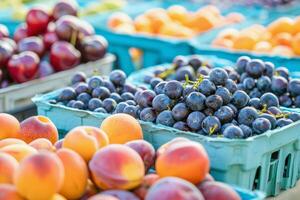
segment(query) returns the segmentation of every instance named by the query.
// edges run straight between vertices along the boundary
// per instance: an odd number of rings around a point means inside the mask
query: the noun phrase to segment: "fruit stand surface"
[[[295,200],[300,199],[300,181],[298,181],[295,187],[288,190],[284,191],[279,195],[275,197],[270,197],[265,200]]]

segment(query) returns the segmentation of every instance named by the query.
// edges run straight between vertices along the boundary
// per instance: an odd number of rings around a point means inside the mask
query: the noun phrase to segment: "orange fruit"
[[[300,55],[300,33],[299,33],[295,35],[292,40],[292,48],[294,52],[296,55]]]
[[[293,34],[294,30],[294,20],[288,17],[282,17],[274,21],[270,24],[269,23],[268,30],[273,34],[271,35],[275,35],[279,33],[286,32],[292,34]]]

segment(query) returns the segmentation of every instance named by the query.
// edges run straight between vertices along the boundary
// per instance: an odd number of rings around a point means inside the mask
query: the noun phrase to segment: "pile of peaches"
[[[108,21],[108,26],[111,30],[122,33],[131,34],[136,34],[136,33],[152,35],[180,38],[190,38],[200,33],[207,31],[211,29],[229,24],[241,22],[244,18],[241,14],[237,13],[231,13],[226,16],[223,16],[218,8],[212,5],[209,5],[201,8],[194,12],[189,11],[184,7],[180,5],[173,5],[166,9],[160,8],[156,8],[150,9],[143,13],[139,15],[133,19],[125,13],[117,12],[111,15]]]
[[[300,15],[294,19],[287,17],[282,17],[274,21],[267,26],[266,27],[261,25],[255,24],[239,31],[239,30],[233,28],[229,28],[225,29],[219,33],[217,37],[213,40],[212,45],[220,47],[227,48],[234,50],[252,51],[258,53],[268,54],[275,55],[288,56],[286,57],[300,56]]]
[[[184,138],[176,138],[163,145],[156,152],[151,144],[143,140],[143,135],[141,127],[137,120],[126,114],[117,114],[107,117],[102,123],[100,127],[80,126],[73,129],[67,133],[64,139],[58,140],[58,132],[51,120],[43,116],[33,116],[20,123],[11,115],[0,113],[0,200],[64,200],[69,199],[92,200],[203,200],[240,200],[239,195],[230,187],[223,183],[215,181],[209,174],[210,165],[208,156],[202,145]],[[155,168],[155,173],[151,168]]]

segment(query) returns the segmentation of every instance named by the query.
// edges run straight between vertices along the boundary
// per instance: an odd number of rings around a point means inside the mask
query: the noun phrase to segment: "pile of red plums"
[[[94,29],[91,25],[77,17],[77,13],[78,7],[75,1],[65,0],[56,3],[51,11],[47,11],[42,8],[33,8],[29,10],[26,16],[26,21],[18,26],[13,35],[13,40],[9,36],[9,32],[6,26],[0,24],[0,88],[6,87],[12,83],[23,83],[38,78],[47,76],[54,73],[72,68],[79,64],[100,59],[104,57],[108,45],[106,39],[99,35],[95,35]]]

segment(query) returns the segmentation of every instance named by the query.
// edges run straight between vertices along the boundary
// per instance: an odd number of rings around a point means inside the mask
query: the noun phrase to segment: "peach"
[[[235,38],[239,33],[240,32],[236,29],[232,28],[227,28],[225,29],[218,34],[217,38],[222,38],[231,40]]]
[[[98,194],[93,196],[89,198],[87,199],[89,200],[119,200],[119,198],[114,197],[114,196],[102,194]]]
[[[156,174],[149,174],[145,176],[144,177],[140,186],[133,190],[135,191],[133,191],[139,198],[144,199],[149,189],[152,185],[160,179],[160,177]]]
[[[129,34],[134,34],[136,31],[135,26],[132,24],[121,24],[117,26],[114,28],[114,31],[118,33]]]
[[[292,42],[292,46],[293,50],[295,53],[295,54],[299,56],[300,54],[300,32],[294,36]]]
[[[272,33],[273,36],[279,33],[285,32],[288,33],[293,34],[294,30],[294,20],[288,17],[282,17],[274,21],[270,24],[269,23],[268,30],[271,34]]]
[[[266,53],[270,52],[272,48],[272,46],[269,42],[265,41],[261,41],[261,42],[256,43],[253,50],[257,52]]]
[[[127,114],[119,113],[120,114],[115,114],[108,117],[103,121],[100,128],[108,135],[109,140],[110,144],[123,144],[132,140],[144,139],[143,138],[143,134],[142,129],[138,121],[133,117]]]
[[[93,181],[99,188],[104,189],[124,189],[128,190],[137,187],[142,181],[145,171],[144,165],[142,160],[138,153],[137,153],[132,149],[124,145],[117,144],[113,144],[105,147],[97,151],[89,163],[89,167]]]
[[[30,143],[28,144],[32,147],[39,151],[44,150],[49,151],[53,151],[51,152],[55,151],[55,148],[49,140],[44,138],[40,138],[36,139]]]
[[[295,18],[294,23],[294,34],[300,33],[300,16],[299,16]]]
[[[148,142],[144,140],[132,140],[134,141],[127,142],[125,145],[131,148],[137,152],[143,160],[146,172],[148,171],[150,167],[154,164],[155,158],[155,150],[153,146]]]
[[[63,143],[63,147],[71,149],[78,153],[87,163],[92,157],[97,150],[109,144],[109,140],[105,132],[104,132],[98,128],[94,127],[86,126],[80,126],[82,127],[77,127],[68,132],[64,139]]]
[[[213,40],[212,45],[215,46],[220,47],[229,48],[229,49],[233,47],[233,41],[229,39],[219,38],[217,38]]]
[[[0,148],[10,145],[15,144],[25,144],[23,145],[27,144],[22,140],[14,138],[5,138],[7,139],[0,140]]]
[[[227,185],[223,183],[214,181],[206,181],[204,182],[198,186],[198,188],[201,192],[205,200],[216,200],[214,199],[223,200],[229,200],[227,199],[234,200],[241,200],[241,199],[237,193],[231,188]]]
[[[257,39],[255,35],[253,34],[244,34],[240,33],[238,36],[233,39],[233,47],[234,49],[243,50],[252,50],[254,47],[257,41]]]
[[[130,24],[132,23],[132,19],[125,13],[121,12],[116,12],[114,13],[109,17],[108,22],[108,27],[112,28],[112,29],[122,24]]]
[[[82,157],[74,151],[69,149],[62,148],[56,152],[57,155],[60,159],[64,167],[65,175],[63,185],[59,192],[61,194],[68,199],[77,199],[83,195],[87,186],[88,178],[88,169],[86,164]]]
[[[284,33],[280,33],[275,36],[272,41],[274,45],[280,45],[291,46],[292,40],[292,35],[290,33],[282,32]]]
[[[157,157],[161,154],[165,152],[167,148],[168,149],[172,144],[175,144],[181,142],[189,142],[190,140],[186,138],[181,137],[177,137],[175,138],[164,144],[159,148],[159,150],[158,148],[156,153]]]
[[[63,143],[64,139],[61,139],[57,141],[54,145],[55,149],[58,150],[62,148]]]
[[[167,13],[171,19],[183,24],[185,23],[188,13],[188,12],[185,7],[184,7],[180,5],[172,5],[174,6],[170,6],[167,10]]]
[[[91,197],[97,194],[98,193],[98,189],[97,188],[94,184],[89,178],[88,181],[86,189],[84,195],[79,199],[82,200],[87,200]]]
[[[67,200],[65,197],[59,194],[55,194],[50,200]]]
[[[114,197],[120,200],[139,200],[139,198],[134,194],[128,191],[124,190],[120,190],[114,189],[116,190],[107,190],[101,193],[101,194],[105,195],[109,195]]]
[[[50,119],[46,117],[42,116],[33,116],[21,122],[21,125],[20,138],[26,142],[29,143],[38,138],[45,138],[51,141],[52,145],[53,144],[58,140],[58,133],[57,129]]]
[[[7,138],[13,138],[18,137],[18,134],[20,130],[20,124],[18,120],[13,116],[5,113],[0,113],[0,131],[1,129],[0,136],[0,140]]]
[[[281,45],[280,45],[273,47],[271,51],[271,54],[274,55],[284,56],[288,57],[292,57],[294,54],[293,50],[289,47]]]
[[[150,20],[148,20],[150,19],[144,16],[145,15],[141,15],[137,17],[136,17],[134,21],[134,23],[136,31],[144,33],[153,33],[152,25]]]
[[[242,14],[234,12],[230,13],[226,16],[226,22],[230,24],[231,23],[237,23],[241,22],[245,20],[245,18]]]
[[[205,177],[208,173],[210,165],[208,156],[205,150],[201,144],[191,141],[180,141],[174,142],[170,144],[162,147],[164,149],[158,151],[156,163],[155,165],[157,174],[161,177],[172,176],[178,177],[189,181],[195,184],[201,182]]]
[[[4,147],[0,149],[0,152],[3,152],[8,154],[14,157],[17,161],[21,161],[22,160],[28,156],[37,153],[37,150],[32,147],[28,145],[22,144],[12,144],[14,145],[9,145]]]
[[[24,198],[19,195],[14,185],[6,184],[0,184],[0,199],[3,200],[25,200]]]
[[[29,156],[23,160],[20,164],[18,169],[15,174],[14,181],[18,192],[23,196],[28,199],[32,200],[49,199],[58,192],[61,188],[63,184],[64,178],[64,168],[62,163],[58,157],[54,153],[46,152],[41,152]]]
[[[208,13],[198,13],[200,14],[195,14],[191,22],[192,23],[191,28],[196,28],[196,31],[199,32],[204,32],[209,30],[215,27],[218,23],[218,18],[212,14]]]
[[[16,159],[13,157],[9,155],[4,153],[0,153],[0,184],[6,183],[11,184],[13,183],[13,177],[18,167],[18,163]]]
[[[149,190],[145,198],[145,200],[158,200],[156,199],[163,200],[204,200],[204,198],[199,190],[194,185],[189,182],[179,178],[173,177],[167,177],[161,179],[154,184]]]

